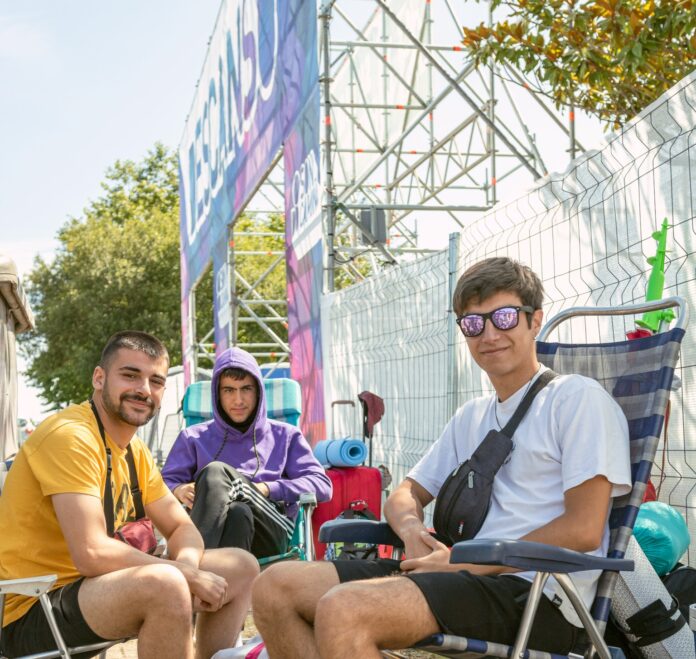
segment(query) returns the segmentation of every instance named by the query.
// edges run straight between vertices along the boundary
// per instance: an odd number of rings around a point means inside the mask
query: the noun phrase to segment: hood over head
[[[255,359],[251,354],[240,348],[232,347],[221,353],[215,362],[211,384],[211,392],[213,404],[213,415],[216,422],[231,433],[243,436],[251,435],[255,429],[260,430],[268,424],[265,392],[260,369]],[[231,425],[227,416],[220,408],[219,401],[219,387],[220,373],[229,368],[237,368],[246,371],[256,379],[258,390],[258,400],[254,417],[246,431],[242,433]]]

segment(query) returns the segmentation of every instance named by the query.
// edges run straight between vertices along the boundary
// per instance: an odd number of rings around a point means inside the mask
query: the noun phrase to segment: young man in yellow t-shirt
[[[72,406],[47,418],[23,445],[9,473],[0,501],[0,580],[57,573],[58,579],[50,596],[59,627],[69,647],[137,635],[139,657],[194,657],[191,617],[197,611],[196,657],[208,657],[218,650],[233,645],[248,607],[251,584],[258,572],[258,564],[251,554],[238,549],[204,550],[200,534],[162,480],[147,448],[134,432],[152,418],[161,403],[169,361],[167,351],[158,339],[142,332],[128,331],[111,336],[93,373],[93,406],[88,402]],[[56,645],[38,600],[22,596],[8,596],[0,639],[0,654],[15,656],[55,649]],[[107,469],[107,446],[111,454],[111,483],[115,530],[136,518],[126,455],[130,445],[145,513],[168,540],[169,560],[156,558],[108,535],[104,504]]]

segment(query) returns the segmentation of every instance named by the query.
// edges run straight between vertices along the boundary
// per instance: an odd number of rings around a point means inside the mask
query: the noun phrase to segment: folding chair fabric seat
[[[268,418],[289,423],[297,427],[302,411],[301,388],[298,382],[288,378],[274,378],[263,381],[265,390]],[[213,417],[210,381],[201,381],[189,385],[184,395],[183,404],[183,413],[187,426],[209,420]]]
[[[199,381],[188,386],[184,394],[182,405],[183,414],[186,426],[190,426],[210,420],[213,416],[212,411],[211,388],[210,381]]]
[[[294,380],[287,378],[275,378],[264,380],[264,384],[268,414],[269,418],[289,423],[296,426],[298,425],[302,410],[301,389],[299,383]]]

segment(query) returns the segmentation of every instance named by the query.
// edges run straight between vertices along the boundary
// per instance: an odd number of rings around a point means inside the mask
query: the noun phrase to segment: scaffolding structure
[[[533,89],[520,73],[509,67],[476,68],[461,46],[462,26],[494,21],[488,3],[463,0],[322,0],[318,6],[319,62],[323,135],[321,144],[325,262],[324,291],[329,292],[361,280],[405,260],[412,260],[446,245],[446,236],[476,219],[502,199],[511,199],[550,171],[563,168],[585,149],[579,140],[572,108],[560,114],[545,95]],[[281,253],[261,281],[247,281],[236,266],[240,252],[235,252],[235,233],[231,227],[228,258],[233,325],[231,343],[249,350],[263,362],[278,364],[288,361],[286,300],[264,298],[257,289],[273,269],[286,267]],[[280,152],[266,178],[261,182],[244,212],[257,217],[284,211],[282,157]],[[258,323],[268,340],[254,345],[238,341],[240,323]],[[212,359],[209,335],[198,341],[199,358]]]

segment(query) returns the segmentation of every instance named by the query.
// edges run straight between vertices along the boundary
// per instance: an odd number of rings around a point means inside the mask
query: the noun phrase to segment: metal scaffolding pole
[[[537,93],[520,72],[505,64],[478,70],[461,45],[463,25],[495,20],[489,4],[446,0],[402,0],[398,4],[380,0],[323,0],[318,10],[320,115],[323,128],[321,136],[322,231],[325,250],[324,288],[327,292],[378,273],[385,265],[421,258],[433,249],[424,239],[442,233],[441,249],[446,246],[447,235],[480,216],[505,197],[511,181],[524,179],[529,186],[552,161],[545,140],[538,139],[539,131],[554,132],[553,148],[572,158],[583,150],[573,118],[561,116],[543,94]],[[279,327],[287,327],[287,301],[264,295],[268,276],[284,265],[284,253],[233,242],[242,235],[231,232],[228,260],[232,308],[231,342],[238,345],[240,326],[258,325],[262,330],[246,347],[263,359],[287,357],[289,348]],[[259,184],[244,213],[261,218],[275,212],[284,213],[284,187],[280,152],[273,164],[279,166]],[[263,271],[248,280],[239,270],[240,260],[261,258],[276,255]],[[271,234],[253,229],[244,235],[257,238]],[[201,347],[195,358],[209,353]],[[195,293],[189,302],[195,312]],[[383,226],[371,224],[381,217]],[[195,337],[195,318],[191,330]]]

